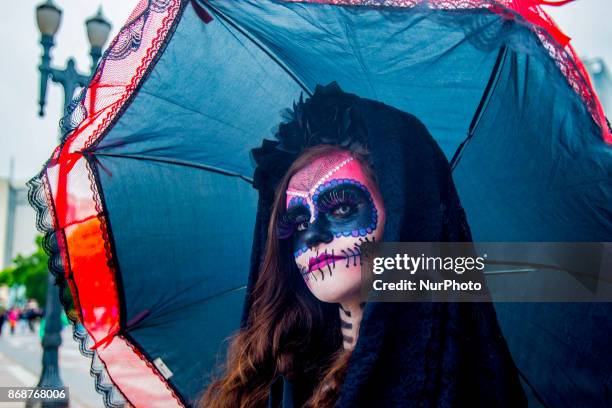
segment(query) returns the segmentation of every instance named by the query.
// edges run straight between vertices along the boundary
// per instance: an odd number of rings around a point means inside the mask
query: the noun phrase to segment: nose
[[[310,224],[304,235],[304,241],[308,247],[314,247],[321,243],[328,243],[332,241],[334,237],[332,233],[326,228],[322,228],[316,224]]]

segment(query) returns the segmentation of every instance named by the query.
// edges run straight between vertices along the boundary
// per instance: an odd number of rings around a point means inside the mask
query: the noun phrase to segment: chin
[[[336,268],[332,277],[325,273],[325,279],[321,280],[319,271],[314,271],[317,275],[317,281],[312,278],[307,282],[310,289],[314,296],[322,302],[333,303],[340,303],[348,299],[352,299],[360,295],[361,275],[359,268],[356,269],[352,268]]]

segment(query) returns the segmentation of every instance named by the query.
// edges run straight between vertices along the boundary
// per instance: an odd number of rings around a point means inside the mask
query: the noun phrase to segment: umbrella
[[[454,178],[476,241],[610,241],[612,234],[611,133],[589,77],[566,37],[542,9],[540,5],[567,3],[541,0],[305,0],[299,1],[141,0],[103,57],[94,75],[63,121],[65,137],[37,177],[30,181],[30,200],[38,212],[38,221],[58,284],[68,286],[77,314],[75,336],[92,362],[92,371],[107,406],[193,406],[223,356],[226,340],[239,325],[248,270],[257,199],[250,182],[253,169],[249,155],[281,120],[279,113],[302,94],[310,95],[316,85],[337,81],[343,89],[414,114],[425,123],[453,165]],[[604,350],[612,328],[608,304],[499,304],[497,308],[500,323],[533,403],[545,406],[609,406],[611,355]]]

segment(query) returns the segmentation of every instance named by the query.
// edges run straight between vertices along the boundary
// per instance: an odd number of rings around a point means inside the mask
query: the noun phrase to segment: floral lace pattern
[[[113,60],[120,60],[125,58],[140,47],[146,23],[151,13],[164,13],[173,2],[170,0],[149,0],[148,6],[134,19],[123,27],[109,48],[106,59]]]

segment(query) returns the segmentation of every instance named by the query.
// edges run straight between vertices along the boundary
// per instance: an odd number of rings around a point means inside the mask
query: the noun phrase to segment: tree
[[[48,257],[42,246],[42,236],[37,236],[35,241],[36,243],[36,249],[32,254],[25,256],[19,254],[13,260],[13,265],[5,269],[0,272],[0,285],[4,284],[10,287],[18,285],[24,285],[26,289],[25,294],[27,299],[33,298],[37,301],[39,305],[45,305],[47,285],[47,277],[48,271],[47,267]]]
[[[24,303],[26,299],[34,299],[38,302],[39,306],[44,308],[46,304],[47,287],[48,279],[48,256],[43,248],[43,236],[37,236],[35,240],[36,246],[36,250],[28,256],[18,255],[13,259],[13,265],[1,271],[0,272],[0,285],[6,285],[10,287],[20,285],[26,286]],[[66,302],[67,314],[75,316],[74,304],[69,287],[65,284],[63,300]]]

